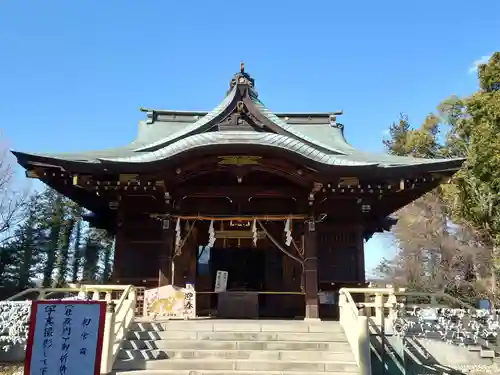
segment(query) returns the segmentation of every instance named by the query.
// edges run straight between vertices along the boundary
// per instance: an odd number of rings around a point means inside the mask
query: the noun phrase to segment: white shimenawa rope
[[[286,220],[284,232],[285,232],[285,244],[286,246],[290,246],[292,242],[293,238],[291,232],[291,222],[289,218]]]
[[[258,237],[257,234],[257,228],[256,221],[254,218],[252,228],[253,241],[253,245],[256,246],[257,244]]]
[[[180,219],[178,218],[176,223],[175,232],[176,233],[175,240],[175,248],[178,249],[181,245],[181,240],[182,242],[181,236],[181,232]]]
[[[209,228],[209,236],[208,247],[211,248],[215,245],[216,237],[214,227],[214,222],[215,221],[211,220]]]

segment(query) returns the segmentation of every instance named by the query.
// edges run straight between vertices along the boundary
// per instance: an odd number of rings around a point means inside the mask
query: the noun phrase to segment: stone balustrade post
[[[105,292],[105,296],[104,300],[107,302],[113,301],[112,300],[112,293],[111,291],[107,291]]]
[[[377,322],[377,324],[381,324],[384,314],[384,308],[383,303],[384,301],[383,294],[379,293],[377,293],[376,292],[374,301],[375,303],[375,318]]]
[[[107,305],[104,330],[102,351],[101,360],[101,368],[100,370],[101,374],[109,374],[112,372],[113,362],[113,349],[115,338],[115,334],[114,330],[116,317],[115,314],[115,303],[111,301]]]
[[[362,309],[357,319],[357,329],[358,335],[357,339],[358,347],[357,349],[358,353],[358,357],[359,375],[372,375],[371,363],[370,340],[368,317],[364,316],[364,312]]]
[[[394,293],[390,293],[388,298],[389,310],[389,314],[388,316],[391,321],[393,321],[394,320],[396,316],[397,298],[395,294]]]

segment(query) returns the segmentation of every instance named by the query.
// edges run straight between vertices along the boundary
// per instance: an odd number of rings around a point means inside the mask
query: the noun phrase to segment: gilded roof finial
[[[243,73],[244,73],[245,69],[244,71],[244,62],[241,62],[240,65],[240,72]]]

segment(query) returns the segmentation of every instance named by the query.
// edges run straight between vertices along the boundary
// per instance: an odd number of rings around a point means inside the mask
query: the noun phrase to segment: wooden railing
[[[35,298],[29,298],[37,300],[56,298],[61,295],[65,296],[77,294],[79,298],[106,301],[107,307],[103,340],[103,347],[101,359],[101,374],[110,374],[115,361],[123,341],[126,338],[127,332],[136,314],[137,294],[137,288],[132,285],[83,285],[71,284],[67,287],[61,288],[31,288],[23,291],[7,299],[11,301],[23,299],[31,295],[35,294]]]

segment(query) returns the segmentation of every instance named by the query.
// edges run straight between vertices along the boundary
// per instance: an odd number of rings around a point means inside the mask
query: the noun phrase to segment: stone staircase
[[[338,322],[314,322],[274,320],[257,320],[253,321],[200,319],[189,321],[136,321],[131,328],[114,365],[114,373],[124,375],[248,375],[253,374],[279,375],[359,374],[358,368],[344,333]]]

